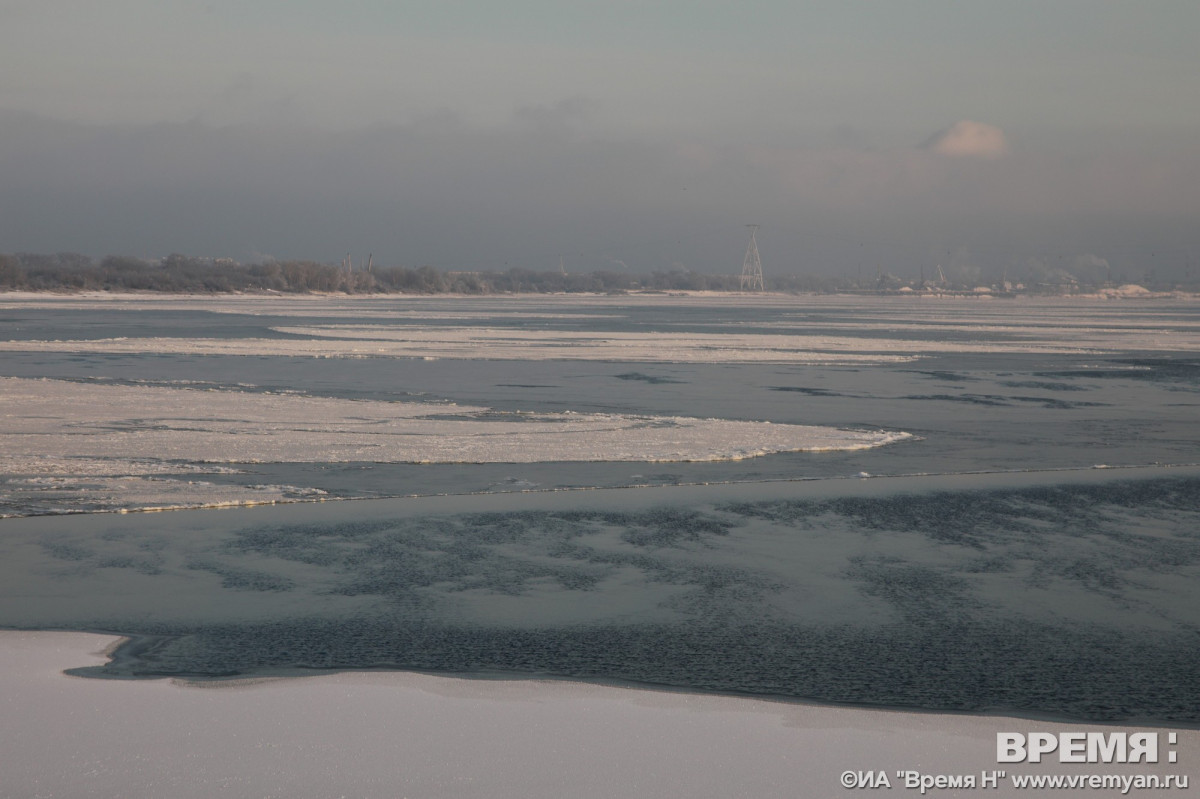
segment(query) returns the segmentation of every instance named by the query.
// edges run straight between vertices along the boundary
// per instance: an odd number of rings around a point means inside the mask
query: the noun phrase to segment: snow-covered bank
[[[839,796],[843,771],[884,771],[898,790],[897,771],[974,776],[1000,769],[1012,774],[1181,774],[1193,776],[1200,753],[1200,731],[1158,731],[1165,751],[1168,734],[1176,734],[1178,763],[1077,765],[996,763],[996,732],[1028,730],[1134,732],[1144,728],[1040,722],[1011,718],[872,710],[540,680],[476,680],[398,672],[351,672],[310,678],[191,684],[172,681],[89,680],[65,676],[62,670],[104,661],[100,652],[113,639],[93,634],[0,632],[0,671],[4,686],[0,749],[4,753],[0,797],[64,796],[83,797],[339,796],[548,797],[676,796],[701,797]],[[1031,796],[1003,779],[989,797]]]

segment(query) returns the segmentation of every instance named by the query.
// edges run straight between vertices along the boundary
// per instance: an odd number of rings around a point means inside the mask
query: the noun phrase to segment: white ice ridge
[[[242,315],[291,316],[303,323],[275,330],[304,338],[208,339],[162,337],[0,342],[0,351],[101,353],[108,354],[147,353],[363,358],[368,357],[712,363],[759,363],[868,365],[902,362],[936,353],[995,353],[1096,354],[1119,351],[1194,351],[1200,348],[1200,323],[1195,320],[1196,298],[1108,301],[1092,298],[1026,298],[1009,302],[948,298],[739,295],[597,297],[593,296],[383,297],[312,296],[60,295],[0,293],[0,309],[173,310]],[[654,332],[586,329],[596,319],[626,316],[646,307],[714,309],[712,324],[726,329],[721,332],[689,333],[666,321]],[[540,323],[569,320],[586,328],[555,331]],[[519,329],[509,325],[520,320],[536,322],[537,329]],[[763,320],[741,311],[771,310]],[[743,318],[729,319],[730,308]]]
[[[342,399],[158,387],[97,385],[45,379],[0,378],[0,474],[32,476],[71,473],[73,461],[94,472],[96,459],[133,461],[172,460],[196,463],[311,462],[466,463],[520,463],[558,461],[704,461],[733,460],[780,452],[867,449],[910,438],[910,434],[748,421],[592,413],[502,413],[475,406]]]
[[[312,344],[323,338],[355,340],[363,346],[375,345],[389,354],[419,357],[513,360],[586,360],[689,363],[700,362],[824,363],[892,363],[914,360],[916,355],[943,352],[1035,352],[1051,354],[1075,354],[1091,350],[1062,344],[1060,340],[950,342],[880,337],[873,338],[814,334],[709,333],[658,331],[654,333],[526,330],[500,328],[423,326],[415,329],[372,325],[312,325],[273,327],[276,332],[313,337]]]
[[[1021,326],[963,325],[945,325],[938,333],[969,333],[983,338],[957,341],[786,333],[605,332],[529,330],[481,327],[353,325],[283,326],[272,328],[276,332],[305,337],[289,339],[168,338],[162,337],[77,340],[21,340],[0,342],[0,351],[135,354],[222,355],[345,358],[397,358],[546,361],[559,360],[660,363],[746,363],[844,365],[857,366],[906,362],[935,353],[995,353],[1098,354],[1119,350],[1190,350],[1200,348],[1200,334],[1193,332]],[[880,324],[879,328],[907,329],[918,335],[933,328],[921,325]]]
[[[574,360],[678,363],[771,363],[841,365],[865,365],[914,361],[913,354],[873,354],[872,349],[909,351],[911,342],[846,340],[840,346],[831,339],[750,334],[640,333],[584,333],[564,331],[524,331],[511,329],[439,327],[305,327],[275,327],[280,332],[311,336],[304,339],[266,339],[122,338],[62,341],[0,341],[0,351],[97,353],[108,354],[154,353],[159,354],[272,356],[344,358],[386,357],[432,359],[524,360]],[[926,345],[927,349],[944,350],[942,345]],[[820,350],[839,349],[867,350],[863,352]]]

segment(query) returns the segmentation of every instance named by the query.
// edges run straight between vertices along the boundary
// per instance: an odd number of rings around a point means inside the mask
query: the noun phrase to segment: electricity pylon
[[[751,238],[745,256],[739,284],[741,290],[755,290],[760,291],[764,290],[764,283],[761,262],[754,234],[760,225],[748,223],[747,227],[751,229]]]

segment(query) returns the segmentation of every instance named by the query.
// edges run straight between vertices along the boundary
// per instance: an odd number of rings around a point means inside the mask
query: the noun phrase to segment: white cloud
[[[1004,133],[998,127],[969,120],[961,120],[946,130],[937,134],[928,141],[926,146],[938,154],[953,157],[999,158],[1008,152],[1008,146]]]

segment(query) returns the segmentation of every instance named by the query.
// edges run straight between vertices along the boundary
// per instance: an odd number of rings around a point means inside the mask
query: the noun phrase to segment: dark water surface
[[[1066,472],[1048,486],[1039,474],[947,478],[903,478],[418,499],[128,516],[10,519],[2,545],[5,597],[0,624],[25,628],[111,631],[133,636],[95,676],[232,676],[293,670],[374,667],[564,675],[832,701],[962,710],[1003,710],[1102,720],[1199,721],[1200,474],[1195,469]]]

